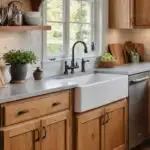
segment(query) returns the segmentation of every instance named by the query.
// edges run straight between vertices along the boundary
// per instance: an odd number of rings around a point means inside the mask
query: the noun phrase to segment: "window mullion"
[[[68,58],[69,50],[69,25],[70,11],[70,0],[63,0],[63,23],[64,21],[63,26],[63,44],[64,42],[63,47],[63,51],[65,59],[67,56]]]
[[[91,33],[91,42],[95,42],[95,36],[94,38],[95,32],[95,22],[94,24],[95,20],[95,2],[96,1],[92,2],[91,7],[91,28],[92,26]]]

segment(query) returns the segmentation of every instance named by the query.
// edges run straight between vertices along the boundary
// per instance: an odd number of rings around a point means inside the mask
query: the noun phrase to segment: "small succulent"
[[[31,64],[36,63],[36,57],[35,53],[31,51],[17,50],[10,50],[10,51],[6,53],[3,55],[3,59],[4,59],[6,63],[11,64]]]

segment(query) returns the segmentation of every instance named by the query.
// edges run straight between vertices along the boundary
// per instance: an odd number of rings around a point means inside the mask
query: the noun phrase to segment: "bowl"
[[[41,25],[41,21],[42,21],[41,17],[41,13],[40,12],[36,12],[30,11],[29,12],[25,12],[24,15],[25,22],[29,25]]]
[[[100,63],[97,65],[97,68],[112,68],[116,66],[116,62],[114,61],[104,61]]]

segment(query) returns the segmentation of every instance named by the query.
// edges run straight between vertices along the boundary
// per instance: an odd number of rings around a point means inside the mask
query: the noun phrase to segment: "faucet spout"
[[[88,50],[86,43],[82,41],[78,41],[76,42],[75,42],[72,48],[72,55],[71,66],[72,68],[71,73],[74,73],[74,69],[78,67],[75,65],[75,48],[77,44],[81,43],[84,47],[84,53],[88,53],[88,52],[87,48]]]

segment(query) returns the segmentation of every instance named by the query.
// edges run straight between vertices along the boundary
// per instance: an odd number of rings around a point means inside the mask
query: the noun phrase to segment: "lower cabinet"
[[[53,114],[43,118],[31,121],[30,121],[20,124],[2,128],[0,132],[1,136],[0,141],[0,150],[71,150],[71,136],[70,119],[69,110],[68,110]]]
[[[127,101],[126,99],[120,101],[101,108],[97,109],[77,115],[77,135],[76,139],[77,145],[77,150],[92,150],[90,149],[97,150],[127,150],[127,136],[128,138],[127,132],[128,134],[127,127],[127,122],[128,118],[127,111]]]
[[[41,125],[42,131],[41,150],[71,150],[71,136],[72,134],[70,128],[71,130],[70,122],[69,111],[65,111],[61,113],[59,113],[53,116],[49,116],[42,119]]]
[[[1,136],[0,145],[0,150],[36,150],[34,149],[38,150],[40,149],[40,145],[39,141],[40,139],[39,135],[40,131],[39,132],[40,126],[40,121],[38,120],[34,121],[31,121],[26,123],[15,125],[8,127],[3,128],[0,132]]]
[[[94,110],[93,111],[87,112],[78,116],[77,117],[77,140],[76,138],[77,144],[77,150],[102,150],[104,145],[103,146],[102,140],[103,142],[104,130],[104,109],[102,108]]]

